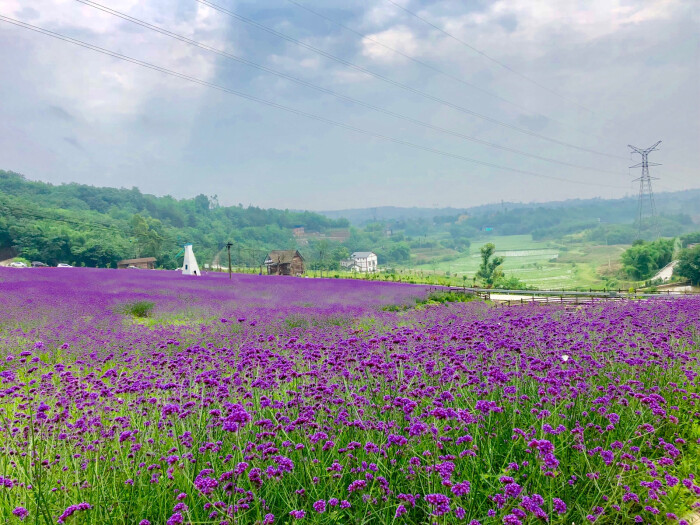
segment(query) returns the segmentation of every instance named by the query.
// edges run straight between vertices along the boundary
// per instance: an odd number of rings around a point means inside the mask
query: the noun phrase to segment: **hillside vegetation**
[[[464,209],[450,208],[439,209],[386,207],[321,213],[220,205],[216,196],[199,195],[185,200],[144,194],[137,189],[99,188],[75,183],[56,185],[28,180],[20,174],[0,170],[0,259],[15,255],[52,264],[63,262],[87,266],[114,267],[119,259],[154,256],[160,268],[176,268],[181,261],[175,259],[183,243],[193,242],[200,264],[227,264],[225,244],[232,241],[231,257],[234,267],[259,268],[267,252],[274,249],[299,249],[309,270],[340,271],[340,262],[354,251],[375,251],[381,268],[398,271],[419,280],[440,275],[461,284],[474,281],[480,263],[479,248],[489,242],[496,245],[495,257],[505,257],[503,268],[509,278],[517,278],[529,286],[548,288],[603,286],[617,287],[629,280],[647,279],[657,266],[668,259],[668,249],[636,274],[632,269],[646,260],[644,252],[634,261],[621,261],[620,256],[638,238],[635,197],[612,200],[594,199],[532,204],[506,203]],[[661,237],[676,237],[698,229],[700,218],[700,189],[656,195]],[[642,237],[652,241],[657,232],[645,228]]]
[[[349,227],[346,219],[330,219],[318,213],[237,206],[219,206],[216,196],[210,197],[201,194],[191,199],[176,199],[169,196],[159,197],[142,193],[136,188],[129,189],[101,188],[78,184],[53,185],[29,180],[19,174],[0,170],[0,249],[11,250],[30,260],[38,260],[53,264],[64,262],[86,266],[113,267],[123,258],[155,256],[159,267],[172,268],[178,266],[175,257],[184,242],[193,242],[201,263],[214,262],[228,241],[233,242],[232,258],[235,265],[256,267],[261,264],[268,250],[299,248],[312,266],[320,259],[328,264],[348,256],[351,251],[372,249],[379,254],[384,264],[405,260],[409,257],[409,248],[401,243],[401,237],[386,240],[383,247],[374,247],[380,234]],[[338,229],[345,230],[346,241],[341,245],[327,241],[325,233]],[[293,234],[294,228],[302,228],[310,240],[301,243]]]

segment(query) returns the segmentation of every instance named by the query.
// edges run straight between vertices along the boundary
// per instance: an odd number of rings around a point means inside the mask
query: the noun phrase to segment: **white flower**
[[[561,359],[563,362],[567,362],[569,360],[569,356],[565,354],[564,353],[561,357]]]

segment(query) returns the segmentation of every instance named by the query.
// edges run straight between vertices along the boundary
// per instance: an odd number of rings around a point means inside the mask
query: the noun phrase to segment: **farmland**
[[[572,308],[548,305],[496,308],[480,301],[433,305],[424,286],[378,282],[215,274],[188,279],[175,272],[77,268],[0,269],[0,425],[1,523],[159,524],[414,523],[524,524],[529,523],[681,523],[690,517],[700,496],[700,383],[700,301],[696,298],[611,303]]]
[[[602,276],[613,275],[619,268],[619,257],[628,245],[596,245],[592,243],[569,243],[549,241],[534,241],[530,235],[509,235],[507,236],[496,236],[479,241],[475,241],[469,254],[454,256],[446,251],[443,255],[429,249],[415,250],[414,264],[411,271],[427,274],[449,274],[457,284],[465,275],[469,282],[474,277],[481,262],[478,248],[487,242],[493,242],[497,249],[496,254],[506,257],[502,268],[506,275],[516,277],[529,286],[541,289],[570,289],[584,287],[603,288],[606,284]],[[616,282],[618,286],[627,287],[635,283]]]

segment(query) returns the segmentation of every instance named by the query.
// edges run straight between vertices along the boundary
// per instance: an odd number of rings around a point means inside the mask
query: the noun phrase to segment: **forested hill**
[[[406,265],[410,260],[411,250],[436,245],[445,250],[443,257],[459,256],[469,252],[471,243],[484,243],[499,235],[531,234],[535,240],[570,238],[604,244],[630,244],[636,239],[638,229],[633,223],[637,213],[637,200],[632,198],[612,200],[595,199],[526,205],[505,203],[467,209],[373,208],[357,211],[350,220],[363,226],[351,226],[347,217],[328,217],[315,212],[220,206],[215,196],[199,195],[189,200],[143,194],[137,189],[100,188],[78,184],[55,185],[28,180],[20,174],[0,170],[0,261],[16,254],[28,259],[53,264],[64,262],[89,266],[115,266],[120,259],[155,256],[159,267],[173,268],[179,265],[176,256],[185,241],[193,243],[201,264],[228,261],[218,258],[228,241],[233,242],[232,257],[234,266],[258,267],[269,250],[277,249],[299,249],[310,268],[338,269],[340,261],[354,251],[374,251],[382,267]],[[662,237],[674,237],[696,229],[700,221],[700,189],[657,195],[658,225]],[[657,233],[650,230],[644,236],[651,238]],[[368,220],[359,220],[363,213]]]
[[[160,197],[141,193],[137,188],[127,189],[101,188],[79,184],[54,185],[28,180],[20,174],[0,170],[0,250],[14,249],[27,259],[50,263],[67,262],[96,266],[114,266],[118,260],[129,257],[156,256],[161,267],[176,267],[175,256],[185,241],[194,243],[201,262],[211,262],[228,241],[236,242],[233,254],[237,263],[252,266],[259,265],[267,250],[297,247],[292,228],[301,227],[308,233],[322,233],[328,230],[349,227],[346,219],[331,219],[316,213],[270,209],[219,206],[216,198],[203,195],[180,200],[168,196]]]
[[[464,215],[475,218],[482,218],[487,222],[490,217],[511,214],[512,219],[519,220],[524,217],[533,217],[526,226],[528,234],[545,225],[538,215],[550,215],[553,208],[563,218],[576,216],[611,223],[632,223],[637,210],[638,200],[637,195],[618,199],[576,199],[536,203],[504,202],[461,208],[449,208],[393,207],[389,206],[325,211],[317,212],[331,218],[345,218],[355,225],[360,226],[377,221],[408,221],[425,220],[443,222],[449,218]],[[685,191],[657,193],[655,199],[657,210],[662,214],[669,216],[686,215],[700,217],[700,189],[684,190]]]

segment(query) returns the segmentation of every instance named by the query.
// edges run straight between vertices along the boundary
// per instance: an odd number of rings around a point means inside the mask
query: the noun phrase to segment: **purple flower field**
[[[151,524],[438,524],[615,523],[684,524],[700,500],[700,298],[604,303],[574,308],[549,304],[496,308],[479,301],[412,307],[429,293],[426,287],[374,282],[214,274],[190,279],[173,272],[82,269],[0,269],[0,523]]]

